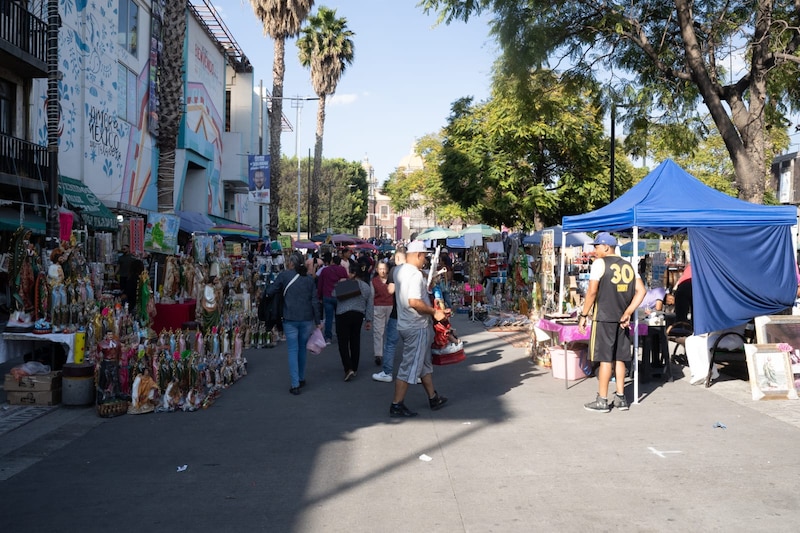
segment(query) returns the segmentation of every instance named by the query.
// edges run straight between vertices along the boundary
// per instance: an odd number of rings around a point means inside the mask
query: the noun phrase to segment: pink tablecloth
[[[591,331],[591,326],[588,327],[585,334],[581,334],[577,324],[563,324],[547,319],[540,319],[537,324],[537,327],[545,331],[558,333],[558,343],[567,343],[579,341],[585,341],[589,340]],[[648,327],[646,323],[640,322],[638,328],[638,334],[645,337],[648,333]]]

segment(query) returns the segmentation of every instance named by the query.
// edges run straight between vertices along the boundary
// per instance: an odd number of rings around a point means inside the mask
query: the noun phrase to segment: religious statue
[[[98,344],[97,349],[96,365],[97,403],[100,404],[118,400],[121,394],[119,374],[119,367],[121,352],[121,345],[119,339],[109,330],[102,341]]]
[[[135,379],[132,388],[132,402],[128,410],[128,414],[143,414],[153,412],[155,407],[158,402],[159,389],[156,383],[151,376],[149,368],[145,367],[143,371]]]

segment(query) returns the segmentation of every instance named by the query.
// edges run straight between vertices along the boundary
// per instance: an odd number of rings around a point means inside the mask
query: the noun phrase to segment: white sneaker
[[[382,371],[380,372],[372,375],[372,379],[376,381],[390,383],[393,379],[392,375],[388,375]]]

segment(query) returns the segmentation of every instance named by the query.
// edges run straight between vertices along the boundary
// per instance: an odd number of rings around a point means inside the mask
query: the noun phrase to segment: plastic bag
[[[14,378],[14,379],[19,380],[23,377],[34,375],[50,374],[50,366],[34,361],[30,361],[12,368],[10,372]]]
[[[307,350],[315,354],[319,354],[325,348],[326,344],[322,331],[318,328],[315,328],[308,341],[306,346]]]

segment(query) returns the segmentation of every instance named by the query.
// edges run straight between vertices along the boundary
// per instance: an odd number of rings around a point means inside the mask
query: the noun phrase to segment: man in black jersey
[[[608,412],[612,405],[621,410],[628,410],[628,404],[624,394],[626,363],[632,359],[630,338],[628,332],[631,317],[645,297],[646,290],[636,268],[626,260],[614,254],[617,243],[616,239],[608,233],[602,232],[595,237],[595,260],[592,264],[588,288],[578,322],[580,332],[585,334],[588,315],[592,313],[592,325],[589,347],[589,354],[592,361],[600,363],[598,375],[598,393],[595,401],[585,404],[587,410],[597,412]],[[616,379],[616,393],[613,399],[608,399],[608,390],[612,372],[612,364]]]

